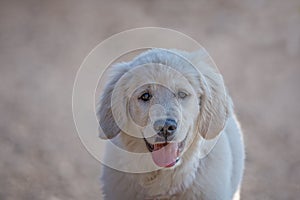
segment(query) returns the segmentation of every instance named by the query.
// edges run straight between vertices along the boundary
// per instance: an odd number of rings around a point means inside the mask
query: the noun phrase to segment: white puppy
[[[130,62],[116,64],[109,69],[110,78],[102,93],[98,114],[100,127],[100,137],[104,139],[110,139],[114,145],[109,145],[105,151],[107,163],[112,163],[111,167],[103,166],[101,181],[103,185],[104,198],[113,200],[124,199],[188,199],[219,200],[239,199],[239,190],[242,178],[244,165],[244,148],[241,130],[234,114],[232,102],[226,91],[222,77],[216,70],[212,61],[204,50],[192,53],[174,50],[158,49],[152,49],[141,54]],[[116,151],[115,147],[128,152],[128,157]],[[131,155],[143,155],[132,159]]]

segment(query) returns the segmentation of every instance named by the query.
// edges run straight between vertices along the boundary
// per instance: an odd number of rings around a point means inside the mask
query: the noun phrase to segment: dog
[[[239,199],[239,194],[244,168],[244,146],[241,128],[234,113],[232,100],[224,86],[224,81],[205,50],[190,52],[157,48],[153,48],[142,53],[130,61],[116,64],[108,69],[109,78],[102,92],[97,113],[99,121],[100,138],[107,139],[110,143],[105,150],[105,157],[109,166],[103,165],[101,179],[103,195],[104,199],[186,199],[219,200]],[[115,148],[128,154],[117,153]],[[131,158],[130,154],[143,156]]]

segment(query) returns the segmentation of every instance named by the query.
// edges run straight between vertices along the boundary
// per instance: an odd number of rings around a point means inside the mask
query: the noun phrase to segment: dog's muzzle
[[[164,167],[166,168],[174,166],[179,160],[182,152],[184,148],[186,137],[183,141],[179,142],[173,140],[176,134],[177,130],[177,124],[175,120],[171,119],[168,119],[164,120],[158,120],[154,122],[153,127],[157,134],[156,138],[154,143],[150,143],[145,137],[144,140],[149,151],[151,152],[152,158],[155,164],[160,167]]]

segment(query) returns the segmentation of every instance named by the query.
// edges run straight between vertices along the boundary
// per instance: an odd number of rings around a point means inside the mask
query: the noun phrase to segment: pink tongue
[[[152,154],[152,158],[156,165],[157,165],[160,167],[171,167],[176,164],[176,162],[178,155],[178,144],[176,143],[170,143],[165,146],[163,146],[160,144],[155,144],[154,147],[154,151],[150,154]]]

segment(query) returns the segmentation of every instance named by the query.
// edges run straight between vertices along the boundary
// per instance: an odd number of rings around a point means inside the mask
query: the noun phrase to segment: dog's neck
[[[182,192],[182,191],[187,189],[194,182],[201,161],[199,161],[200,152],[200,147],[202,140],[201,136],[197,135],[190,146],[186,151],[181,159],[181,163],[173,169],[163,169],[152,172],[145,174],[140,174],[139,183],[144,189],[146,194],[150,194],[146,198],[153,199],[169,199],[177,194]],[[167,181],[160,181],[162,180],[169,180]],[[194,153],[198,151],[199,153]]]
[[[146,173],[142,173],[138,174],[134,173],[126,176],[136,183],[137,190],[142,190],[146,197],[150,199],[163,199],[170,198],[179,194],[191,187],[197,176],[201,173],[199,169],[202,164],[203,160],[200,159],[203,158],[208,154],[211,149],[209,147],[211,142],[214,142],[214,140],[205,140],[201,135],[194,132],[190,132],[195,134],[195,135],[190,143],[191,144],[187,143],[186,150],[183,154],[180,160],[181,163],[178,163],[178,167],[162,169]],[[125,140],[119,144],[123,144],[127,141],[135,141],[134,145],[125,145],[124,148],[130,146],[136,147],[139,151],[143,146],[147,151],[143,140],[141,140],[130,138],[130,140],[123,138]],[[121,139],[124,137],[130,137],[126,135],[120,134]],[[134,151],[134,149],[130,149],[130,151]]]
[[[193,142],[184,154],[180,161],[182,162],[180,165],[173,169],[160,170],[145,174],[140,177],[140,185],[145,189],[145,193],[150,195],[146,198],[153,199],[171,199],[177,195],[188,189],[193,183],[196,179],[197,173],[201,173],[199,169],[203,160],[198,158],[204,158],[210,151],[212,147],[210,143],[216,144],[217,138],[210,141],[204,140],[199,134],[194,137]],[[168,181],[160,181],[162,180],[170,180]]]

